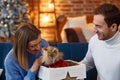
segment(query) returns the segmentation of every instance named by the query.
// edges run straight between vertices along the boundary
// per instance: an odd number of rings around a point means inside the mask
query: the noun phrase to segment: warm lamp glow
[[[54,4],[52,3],[51,3],[47,6],[49,7],[47,8],[54,9]]]
[[[46,16],[46,15],[42,17],[42,22],[45,23],[50,21],[50,20],[49,16]]]
[[[46,27],[55,26],[56,24],[55,17],[54,13],[41,13],[40,16],[40,26],[42,27]]]

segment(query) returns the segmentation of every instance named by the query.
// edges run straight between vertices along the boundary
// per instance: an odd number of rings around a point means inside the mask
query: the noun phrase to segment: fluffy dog
[[[43,55],[42,58],[42,62],[44,66],[54,68],[60,67],[64,67],[68,66],[66,61],[65,61],[62,59],[63,55],[63,53],[59,52],[58,48],[51,46],[50,46],[46,48],[42,48]]]

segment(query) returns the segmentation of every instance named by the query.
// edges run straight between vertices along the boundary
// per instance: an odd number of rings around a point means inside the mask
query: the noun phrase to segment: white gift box
[[[78,79],[82,79],[86,78],[86,68],[85,64],[82,64],[81,62],[81,64],[73,66],[64,67],[56,68],[49,68],[42,66],[40,68],[38,75],[39,78],[43,80],[60,80],[65,79],[68,74],[69,74],[69,77],[73,78],[74,77],[78,80]]]

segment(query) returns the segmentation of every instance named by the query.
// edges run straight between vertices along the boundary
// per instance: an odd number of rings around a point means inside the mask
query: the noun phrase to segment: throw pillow
[[[77,17],[67,17],[68,25],[70,27],[78,27],[82,25],[87,24],[86,17],[87,16],[79,16]]]
[[[65,29],[66,35],[68,42],[77,42],[86,43],[87,42],[81,28],[80,27],[78,28],[69,28]]]

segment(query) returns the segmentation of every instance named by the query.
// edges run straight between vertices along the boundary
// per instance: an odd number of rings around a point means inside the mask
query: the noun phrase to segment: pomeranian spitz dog
[[[62,59],[63,55],[63,53],[59,52],[58,48],[51,46],[46,47],[48,48],[42,48],[42,54],[43,52],[42,57],[42,64],[47,67],[55,68],[60,67],[64,67],[68,66],[67,62]]]

